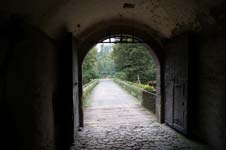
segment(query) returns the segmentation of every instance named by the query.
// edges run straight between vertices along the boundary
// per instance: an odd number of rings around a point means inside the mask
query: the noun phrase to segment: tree
[[[114,76],[121,79],[140,83],[146,83],[151,80],[156,80],[156,67],[154,62],[148,50],[144,46],[143,44],[128,43],[126,44],[119,43],[114,45],[106,45],[102,44],[100,49],[98,52],[96,47],[91,50],[90,51],[85,58],[83,65],[83,84],[87,83],[92,79],[100,77],[101,78],[110,77]]]
[[[91,49],[84,59],[82,67],[83,75],[83,84],[85,84],[89,82],[90,82],[91,79],[94,79],[99,77],[98,73],[97,64],[97,48],[95,47]]]
[[[106,45],[102,44],[100,50],[97,54],[97,61],[98,71],[101,78],[110,77],[114,74],[114,61],[112,57],[112,46],[110,45]]]
[[[141,83],[145,83],[151,80],[155,80],[156,76],[156,67],[154,62],[149,52],[143,45],[144,44],[130,43],[124,44],[120,43],[122,44],[115,44],[113,48],[113,53],[115,65],[116,72],[115,76],[121,78],[122,76],[124,80],[135,82],[141,81]]]

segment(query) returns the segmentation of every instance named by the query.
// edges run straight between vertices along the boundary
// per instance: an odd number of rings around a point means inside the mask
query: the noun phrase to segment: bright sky
[[[114,43],[99,43],[95,46],[97,47],[97,51],[100,52],[101,48],[101,45],[111,46],[112,47]]]
[[[95,46],[97,47],[97,51],[100,52],[101,48],[101,45],[111,46],[112,47],[114,43],[99,43]],[[111,38],[111,42],[114,42],[116,40],[113,38]],[[102,42],[109,42],[109,39],[107,39]]]

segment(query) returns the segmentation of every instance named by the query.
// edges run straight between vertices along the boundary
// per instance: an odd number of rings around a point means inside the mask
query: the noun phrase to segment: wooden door
[[[79,115],[80,117],[79,112],[79,108],[80,104],[79,99],[79,94],[78,90],[79,92],[78,81],[78,72],[79,68],[78,59],[78,49],[76,44],[77,44],[75,39],[72,37],[71,36],[72,44],[72,82],[73,98],[73,103],[74,119],[73,117],[74,121],[74,135],[76,136],[79,125],[79,118],[80,120]]]
[[[187,132],[187,99],[187,90],[186,85],[187,85],[186,81],[179,81],[181,82],[176,82],[174,83],[173,92],[173,127],[178,130],[184,133],[185,135]]]
[[[184,35],[175,38],[169,41],[168,42],[166,46],[165,61],[164,87],[165,91],[165,121],[168,125],[177,130],[185,134],[187,134],[187,112],[188,90],[187,89],[188,81],[188,39],[186,35]]]

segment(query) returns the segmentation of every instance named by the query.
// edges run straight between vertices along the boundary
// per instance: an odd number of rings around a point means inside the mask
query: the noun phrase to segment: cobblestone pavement
[[[154,114],[150,113],[140,106],[138,100],[137,100],[112,81],[110,80],[102,80],[96,87],[90,96],[91,104],[84,112],[84,123],[85,127],[81,129],[78,134],[75,143],[71,150],[204,150],[208,148],[189,140],[172,129],[165,125],[157,123]]]

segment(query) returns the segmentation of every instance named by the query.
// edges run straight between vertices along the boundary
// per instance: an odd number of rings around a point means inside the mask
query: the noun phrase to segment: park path
[[[76,139],[75,144],[72,150],[141,150],[202,150],[206,149],[206,148],[198,144],[187,139],[170,128],[166,125],[157,123],[156,120],[155,115],[149,112],[139,105],[139,101],[124,90],[110,79],[102,79],[99,83],[94,89],[92,93],[89,98],[90,102],[90,106],[87,107],[84,112],[84,127],[78,134]]]
[[[101,80],[92,93],[89,99],[91,102],[90,107],[89,107],[85,110],[84,117],[84,125],[87,126],[95,126],[93,127],[102,126],[126,125],[137,124],[148,124],[156,121],[154,116],[145,110],[144,108],[140,107],[139,102],[136,98],[132,96],[119,86],[111,80],[110,80],[104,79],[106,80]]]

